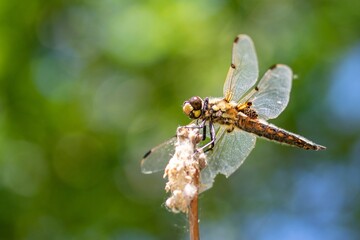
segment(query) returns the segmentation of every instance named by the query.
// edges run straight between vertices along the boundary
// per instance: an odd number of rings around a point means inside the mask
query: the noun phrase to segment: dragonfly
[[[183,112],[204,131],[204,141],[206,136],[210,139],[202,148],[206,148],[207,160],[207,166],[200,172],[201,192],[212,187],[216,175],[222,174],[228,177],[239,168],[255,146],[257,137],[307,150],[322,150],[326,148],[301,136],[271,124],[267,120],[276,118],[286,107],[289,101],[293,76],[291,68],[283,64],[276,64],[266,71],[261,80],[257,83],[259,71],[257,58],[254,45],[249,36],[241,34],[237,36],[233,42],[232,59],[223,89],[223,97],[217,98],[207,97],[203,99],[197,96],[191,98],[183,103]],[[157,146],[146,153],[141,162],[142,172],[148,174],[163,170],[175,150],[176,136]]]

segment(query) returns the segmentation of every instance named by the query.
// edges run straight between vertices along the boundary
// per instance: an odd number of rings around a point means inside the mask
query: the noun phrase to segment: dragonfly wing
[[[247,132],[240,130],[236,129],[228,134],[225,127],[220,127],[216,135],[217,137],[217,141],[213,150],[207,154],[207,160],[208,164],[201,172],[201,187],[200,191],[202,192],[212,187],[212,185],[217,174],[221,173],[228,177],[236,170],[237,170],[247,157],[250,153],[254,147],[256,142],[256,136]]]
[[[258,91],[248,100],[252,102],[252,106],[256,111],[260,118],[267,119],[271,119],[275,118],[284,110],[288,103],[291,89],[292,81],[292,71],[287,65],[278,64],[268,70],[260,81],[257,87]]]
[[[170,159],[173,155],[175,151],[175,144],[177,140],[176,136],[159,145],[152,149],[147,153],[146,153],[141,162],[141,169],[142,173],[149,174],[164,170]]]
[[[232,63],[229,70],[224,84],[223,93],[227,100],[232,100],[237,101],[256,83],[258,76],[258,63],[254,45],[250,37],[246,35],[238,35],[233,44],[232,57]]]

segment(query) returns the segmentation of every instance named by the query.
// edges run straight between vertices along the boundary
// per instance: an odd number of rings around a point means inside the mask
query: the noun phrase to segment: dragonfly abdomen
[[[238,121],[236,122],[236,126],[243,130],[257,135],[264,138],[278,142],[298,147],[303,149],[310,150],[317,150],[324,149],[324,147],[316,144],[307,139],[300,136],[277,127],[273,125],[266,122],[259,121],[258,119],[252,119],[248,117],[240,117]]]

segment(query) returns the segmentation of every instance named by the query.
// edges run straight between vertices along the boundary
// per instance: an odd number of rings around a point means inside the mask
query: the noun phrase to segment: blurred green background
[[[140,171],[140,161],[146,150],[174,135],[177,125],[186,125],[189,121],[181,110],[182,102],[192,96],[221,96],[223,84],[230,62],[232,42],[237,33],[245,33],[252,37],[257,51],[261,75],[274,63],[287,63],[298,77],[294,81],[289,105],[282,115],[272,122],[328,147],[326,151],[310,152],[259,140],[256,147],[242,167],[228,179],[222,176],[218,177],[213,188],[200,196],[200,226],[202,239],[360,239],[360,233],[360,26],[360,1],[262,1],[160,1],[34,1],[0,1],[0,239],[188,239],[186,216],[169,213],[164,206],[165,197],[163,174],[143,175]]]

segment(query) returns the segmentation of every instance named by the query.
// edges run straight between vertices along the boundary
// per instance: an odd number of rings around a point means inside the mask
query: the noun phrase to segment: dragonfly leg
[[[214,148],[216,137],[215,128],[211,120],[209,124],[210,130],[210,137],[211,141],[208,143],[211,143],[209,148],[205,151],[212,150]]]
[[[203,115],[208,107],[209,99],[207,96],[204,100],[202,111],[202,115]],[[202,140],[205,141],[206,137],[206,121],[204,120],[201,125],[202,127],[203,125],[203,136]],[[211,127],[210,129],[210,137],[211,135]]]
[[[216,135],[215,132],[215,128],[212,122],[213,121],[209,121],[210,135],[210,142],[209,142],[203,146],[199,149],[197,150],[204,150],[204,152],[206,152],[213,149],[213,148],[215,144],[216,137],[214,136]]]
[[[206,137],[206,125],[204,125],[203,132],[203,136],[202,141],[205,141]]]
[[[209,99],[207,96],[204,100],[202,109],[202,113],[203,115],[208,108],[209,100]]]
[[[193,125],[190,126],[188,125],[184,127],[188,128],[200,128],[198,129],[202,128],[203,129],[204,128],[206,124],[206,120],[204,120],[199,124],[197,121],[195,126]]]
[[[195,128],[202,129],[203,131],[202,141],[204,141],[206,138],[206,120],[204,120],[199,124],[197,119],[196,124],[196,126],[185,126],[188,128]]]

